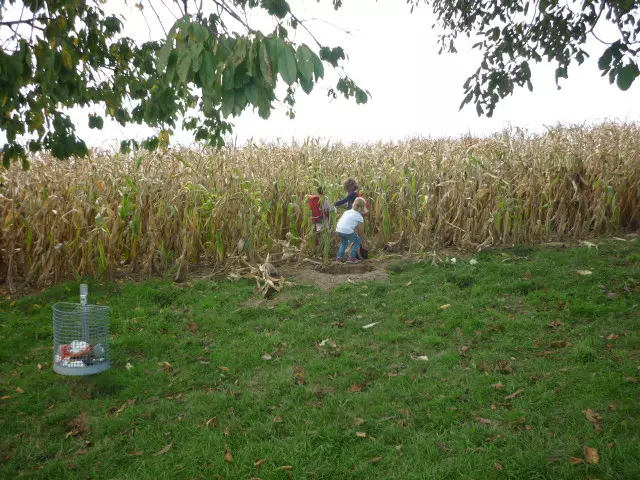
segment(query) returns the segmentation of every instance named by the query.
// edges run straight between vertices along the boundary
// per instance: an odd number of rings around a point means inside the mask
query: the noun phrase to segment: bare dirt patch
[[[334,264],[321,267],[315,267],[291,265],[284,266],[279,268],[280,273],[288,280],[299,285],[310,285],[317,286],[324,290],[330,290],[344,283],[358,283],[370,281],[386,281],[388,278],[388,273],[381,265],[377,265],[370,263],[363,263],[361,264]]]

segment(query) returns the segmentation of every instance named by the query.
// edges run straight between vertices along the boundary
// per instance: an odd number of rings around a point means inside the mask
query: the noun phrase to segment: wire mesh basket
[[[99,373],[110,368],[109,321],[109,307],[96,305],[88,305],[88,291],[86,285],[81,285],[81,304],[58,302],[53,307],[54,347],[54,371],[62,375],[73,376],[81,376]]]

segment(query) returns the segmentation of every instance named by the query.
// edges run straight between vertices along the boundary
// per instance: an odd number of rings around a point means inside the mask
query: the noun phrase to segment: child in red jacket
[[[311,211],[312,219],[315,227],[315,231],[318,232],[329,226],[331,213],[336,210],[324,195],[323,187],[319,186],[317,190],[317,195],[311,195],[308,199],[308,205]]]

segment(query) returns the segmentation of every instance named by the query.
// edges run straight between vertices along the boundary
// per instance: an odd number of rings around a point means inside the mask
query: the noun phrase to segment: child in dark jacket
[[[336,202],[334,205],[336,207],[346,204],[347,210],[351,209],[354,201],[359,195],[358,189],[358,185],[356,180],[352,178],[348,178],[344,184],[344,188],[347,193],[346,197]]]

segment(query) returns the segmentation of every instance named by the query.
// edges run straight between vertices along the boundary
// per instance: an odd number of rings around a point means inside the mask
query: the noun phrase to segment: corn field
[[[322,254],[311,234],[313,230],[305,198],[321,184],[332,202],[344,196],[341,184],[349,176],[356,177],[370,208],[365,227],[372,249],[392,249],[399,252],[422,252],[444,247],[472,250],[493,246],[579,239],[640,227],[640,124],[611,123],[592,127],[556,126],[537,136],[515,129],[487,138],[419,139],[387,144],[341,145],[309,141],[300,146],[254,145],[217,151],[176,149],[127,156],[93,151],[89,158],[61,162],[45,157],[32,158],[30,172],[15,166],[0,175],[0,281],[13,290],[27,284],[44,284],[71,277],[102,276],[121,271],[148,274],[170,272],[180,278],[197,265],[224,271],[244,260],[254,262],[293,251],[305,256]]]

